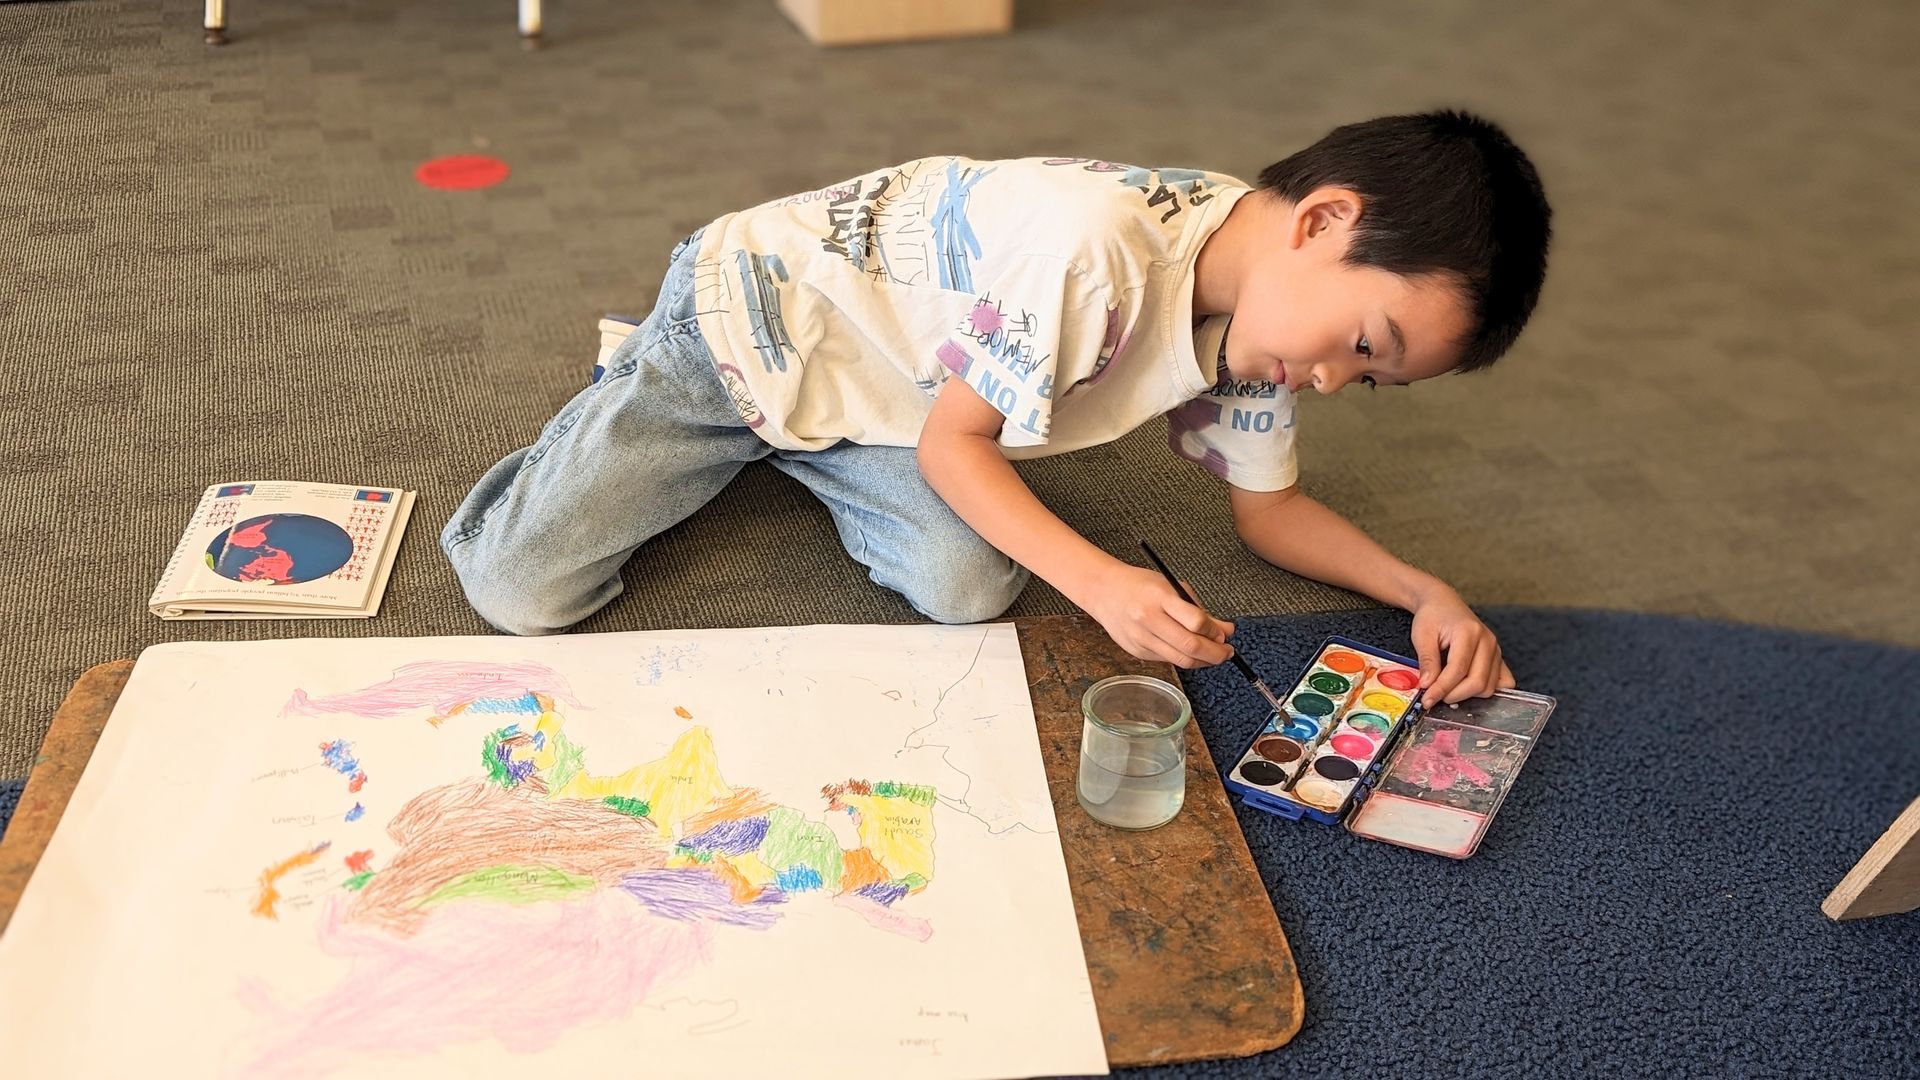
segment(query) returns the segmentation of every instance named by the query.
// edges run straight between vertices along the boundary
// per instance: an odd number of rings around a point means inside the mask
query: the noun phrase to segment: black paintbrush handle
[[[1163,575],[1182,600],[1196,606],[1200,606],[1146,541],[1142,539],[1140,545],[1149,558]],[[1260,683],[1259,677],[1251,667],[1236,651],[1230,658],[1250,683]]]

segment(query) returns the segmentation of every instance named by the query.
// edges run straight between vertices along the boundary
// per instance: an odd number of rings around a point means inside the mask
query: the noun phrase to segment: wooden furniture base
[[[1845,920],[1920,910],[1920,799],[1915,799],[1822,902],[1822,911],[1832,920]]]
[[[1248,1055],[1283,1045],[1299,1030],[1305,1005],[1293,958],[1197,724],[1189,725],[1186,802],[1175,820],[1155,830],[1134,833],[1097,824],[1078,805],[1075,788],[1081,725],[1079,697],[1091,683],[1114,674],[1148,674],[1177,683],[1175,668],[1136,660],[1117,648],[1095,622],[1085,617],[1048,617],[1016,621],[1077,916],[1109,1061],[1119,1067]],[[4,928],[52,834],[134,665],[132,660],[98,664],[80,677],[57,712],[10,828],[0,842],[0,929]]]

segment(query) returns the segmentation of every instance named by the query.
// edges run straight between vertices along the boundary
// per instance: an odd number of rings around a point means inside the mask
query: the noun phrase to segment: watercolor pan
[[[1456,858],[1467,858],[1477,849],[1556,704],[1553,698],[1517,690],[1430,709],[1420,700],[1416,661],[1347,638],[1329,637],[1283,698],[1287,713],[1271,713],[1224,781],[1249,806],[1289,818],[1343,826],[1356,835]]]

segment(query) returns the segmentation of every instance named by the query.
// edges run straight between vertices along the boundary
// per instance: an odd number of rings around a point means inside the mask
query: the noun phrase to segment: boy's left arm
[[[1276,566],[1413,612],[1412,636],[1428,700],[1455,702],[1516,685],[1493,634],[1447,583],[1401,561],[1343,517],[1293,488],[1275,492],[1251,492],[1229,485],[1229,497],[1238,534],[1256,554]]]

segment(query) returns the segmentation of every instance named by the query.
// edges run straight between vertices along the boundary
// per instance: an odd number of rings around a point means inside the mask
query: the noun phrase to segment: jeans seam
[[[868,568],[869,578],[873,580],[873,575],[877,572],[877,568],[870,562],[863,557],[867,553],[870,546],[864,528],[860,524],[857,510],[847,515],[849,525],[859,545],[859,552],[849,550],[848,554],[858,563]]]
[[[499,494],[477,513],[473,523],[452,535],[445,544],[449,548],[465,542],[484,530],[487,517],[512,493],[514,486],[526,469],[536,464],[562,438],[577,424],[580,417],[577,412],[567,418],[563,424],[544,433],[529,450],[518,469]],[[618,376],[611,371],[601,385]],[[632,374],[638,364],[627,367],[625,374]]]
[[[442,547],[448,551],[470,541],[485,531],[490,516],[512,493],[525,470],[537,464],[578,424],[580,412],[575,413],[546,431],[529,447],[519,467],[497,496],[475,512],[459,529],[443,534]],[[605,371],[592,388],[599,391],[618,380],[635,375],[642,361],[673,338],[699,335],[697,310],[684,319],[666,318],[647,341],[627,350],[626,361]],[[669,281],[665,283],[659,300],[668,300],[665,290],[685,253],[694,249],[704,230],[697,230],[676,244],[669,258]],[[690,284],[682,282],[673,299],[690,299]],[[656,308],[665,312],[675,305],[656,301]]]

